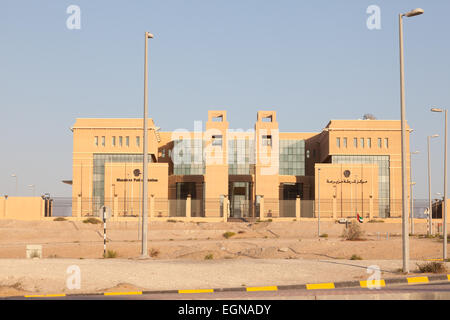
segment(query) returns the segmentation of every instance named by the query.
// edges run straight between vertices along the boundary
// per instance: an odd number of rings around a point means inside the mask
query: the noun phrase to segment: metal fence
[[[371,199],[339,199],[299,200],[264,199],[263,203],[246,200],[232,201],[223,198],[201,199],[190,199],[190,211],[187,199],[169,199],[149,198],[148,205],[154,217],[186,217],[189,212],[191,217],[222,217],[224,210],[228,217],[235,218],[259,217],[262,209],[265,218],[293,218],[297,217],[310,218],[323,217],[347,218],[359,216],[378,218],[397,218],[402,216],[402,200],[390,200],[388,209],[381,213],[381,202],[384,208],[385,200]],[[101,216],[101,207],[106,206],[115,217],[141,217],[142,205],[141,198],[106,198],[101,200],[97,198],[67,198],[55,197],[50,199],[49,216]],[[413,216],[418,219],[424,219],[428,217],[429,201],[422,199],[413,199]],[[441,218],[442,205],[439,201],[433,200],[433,218]],[[408,215],[410,215],[410,202],[408,202]],[[226,203],[227,208],[223,208]]]

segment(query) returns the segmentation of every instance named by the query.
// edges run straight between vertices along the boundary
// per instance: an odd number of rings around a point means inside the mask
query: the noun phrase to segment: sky
[[[412,129],[411,151],[420,151],[413,158],[413,179],[416,183],[414,197],[428,199],[427,160],[427,136],[435,134],[441,135],[431,143],[432,193],[443,192],[444,115],[429,112],[432,105],[450,109],[450,21],[446,14],[450,9],[449,0],[370,0],[308,0],[169,0],[165,1],[41,0],[1,0],[0,5],[0,134],[1,140],[0,175],[0,194],[16,195],[16,178],[19,196],[32,196],[34,184],[36,195],[71,196],[71,188],[60,181],[72,179],[72,134],[70,128],[77,118],[112,117],[143,117],[144,35],[146,30],[156,35],[149,43],[149,115],[164,132],[181,128],[193,130],[195,120],[207,121],[207,110],[226,110],[231,129],[253,129],[257,110],[276,110],[280,131],[320,132],[331,119],[360,119],[366,113],[371,113],[379,119],[400,120],[400,96],[398,14],[421,6],[425,11],[424,15],[405,19],[406,118]],[[369,29],[367,8],[373,5],[380,7],[380,29]],[[73,4],[80,8],[80,29],[68,29],[67,20],[73,21],[67,10]]]

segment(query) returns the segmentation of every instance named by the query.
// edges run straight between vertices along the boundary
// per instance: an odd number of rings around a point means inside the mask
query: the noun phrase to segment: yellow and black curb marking
[[[9,297],[5,297],[6,299],[29,298],[51,298],[85,296],[127,296],[151,294],[192,294],[207,293],[230,292],[256,292],[288,290],[296,289],[299,290],[326,290],[344,288],[367,288],[375,286],[386,287],[392,285],[409,284],[407,285],[423,284],[440,281],[450,281],[450,274],[443,275],[410,277],[404,278],[394,278],[375,281],[355,281],[337,282],[295,285],[264,286],[258,287],[245,287],[227,288],[205,289],[181,290],[142,291],[128,292],[115,292],[93,293],[81,294],[83,293],[71,294],[52,294],[30,295]]]

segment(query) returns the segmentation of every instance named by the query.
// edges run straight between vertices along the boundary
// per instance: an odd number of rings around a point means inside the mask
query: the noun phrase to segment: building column
[[[118,217],[118,199],[117,195],[114,195],[113,205],[112,216],[114,217]]]
[[[333,219],[337,219],[337,201],[335,197],[333,197],[332,202],[332,213]]]
[[[301,201],[300,196],[297,196],[296,201],[295,211],[296,215],[296,219],[300,219],[301,215]]]
[[[369,202],[369,220],[373,220],[373,199],[374,198],[370,197]]]
[[[82,200],[81,195],[78,195],[77,200],[77,217],[80,218],[82,214]]]
[[[45,217],[45,200],[41,198],[39,199],[40,201],[40,207],[41,215],[41,219]]]
[[[191,216],[191,197],[190,193],[187,197],[186,201],[185,216],[187,220],[190,220]]]
[[[229,203],[228,196],[224,195],[223,199],[222,214],[223,222],[227,222],[228,217],[228,213]]]
[[[262,221],[264,218],[264,198],[262,195],[260,198],[260,220]]]

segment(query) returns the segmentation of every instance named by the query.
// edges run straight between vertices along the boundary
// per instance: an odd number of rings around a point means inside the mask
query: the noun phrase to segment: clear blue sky
[[[450,108],[450,20],[447,15],[450,10],[449,0],[396,1],[376,0],[317,1],[283,0],[279,1],[235,0],[134,1],[42,0],[38,1],[2,0],[0,4],[0,104],[2,112],[0,119],[1,154],[0,163],[0,194],[15,194],[15,180],[10,175],[15,172],[19,177],[19,192],[23,195],[32,195],[28,184],[36,184],[36,194],[48,192],[56,196],[70,196],[70,187],[60,181],[72,178],[72,135],[69,129],[77,117],[141,117],[143,102],[143,48],[144,31],[156,34],[150,45],[150,115],[164,131],[180,128],[193,129],[194,120],[205,120],[209,109],[227,109],[231,128],[253,128],[257,110],[276,109],[281,131],[317,132],[331,119],[357,119],[370,112],[380,119],[399,119],[398,13],[422,6],[426,15],[405,20],[407,119],[413,130],[411,148],[422,152],[413,159],[416,196],[427,199],[427,177],[426,136],[437,133],[443,137],[443,116],[428,112],[431,104]],[[442,192],[443,138],[432,141],[433,193]],[[81,30],[70,30],[66,28],[67,8],[71,3],[81,7]],[[381,9],[381,30],[369,30],[366,26],[368,5],[378,5]]]

